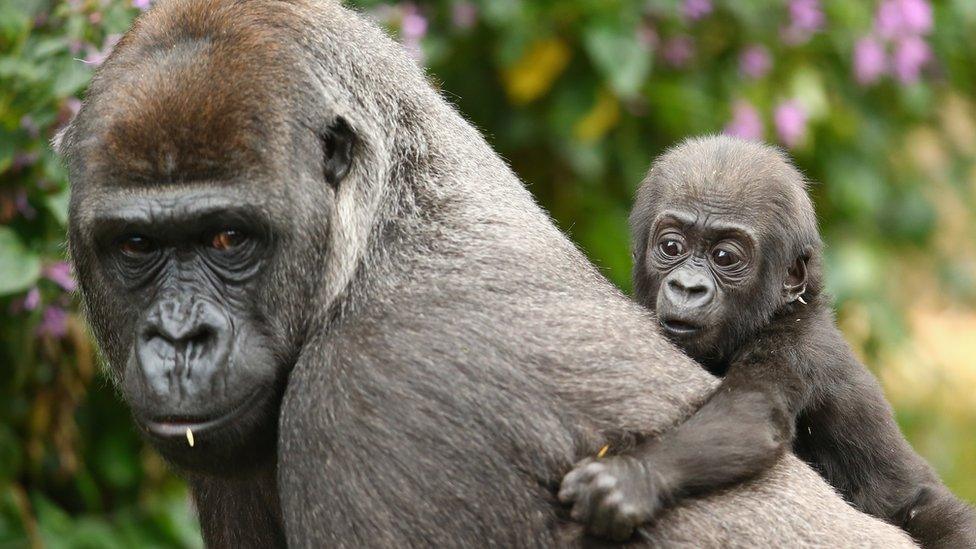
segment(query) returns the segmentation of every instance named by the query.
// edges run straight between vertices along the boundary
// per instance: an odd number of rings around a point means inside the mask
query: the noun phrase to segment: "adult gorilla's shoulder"
[[[610,285],[553,224],[486,141],[431,88],[421,70],[381,30],[335,2],[320,0],[164,0],[138,21],[99,71],[83,108],[62,141],[72,183],[70,242],[94,331],[147,436],[190,478],[207,542],[214,546],[290,544],[294,546],[465,545],[544,546],[578,543],[581,533],[554,501],[559,482],[572,464],[602,447],[658,434],[691,413],[714,387],[715,381],[659,336],[649,316]],[[762,479],[674,509],[648,531],[655,542],[698,545],[906,544],[900,531],[855,512],[810,471],[789,457]],[[201,430],[193,449],[180,442],[181,427]]]

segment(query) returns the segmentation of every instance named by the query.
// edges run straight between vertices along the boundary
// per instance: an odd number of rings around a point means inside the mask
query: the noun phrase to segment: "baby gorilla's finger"
[[[597,472],[588,483],[584,484],[571,514],[573,519],[584,524],[592,525],[594,513],[605,497],[617,484],[616,478],[608,472],[600,464],[591,464],[585,468]]]
[[[611,489],[601,500],[597,502],[593,510],[589,525],[589,529],[592,534],[602,537],[611,537],[610,533],[615,526],[614,519],[616,515],[617,506],[622,502],[623,494],[617,489]]]
[[[588,458],[579,462],[571,471],[564,476],[561,485],[560,490],[557,496],[560,502],[566,504],[570,503],[576,499],[582,489],[590,480],[597,471],[587,468],[594,461]]]
[[[635,530],[640,524],[638,510],[633,504],[627,503],[622,503],[614,507],[615,513],[611,520],[611,525],[608,532],[608,537],[615,541],[622,542],[630,539],[633,535]]]

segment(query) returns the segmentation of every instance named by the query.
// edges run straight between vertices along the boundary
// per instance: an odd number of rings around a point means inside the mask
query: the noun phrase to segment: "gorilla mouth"
[[[687,337],[696,334],[702,330],[702,326],[680,319],[665,319],[661,318],[660,323],[668,335],[680,336]]]
[[[150,419],[139,421],[151,435],[166,439],[187,437],[187,429],[196,434],[204,434],[211,433],[234,421],[240,415],[253,406],[265,393],[261,390],[256,390],[229,411],[225,413],[198,415],[186,414],[163,415]]]

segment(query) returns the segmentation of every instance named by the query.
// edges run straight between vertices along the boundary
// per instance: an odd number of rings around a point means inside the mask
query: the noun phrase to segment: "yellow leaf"
[[[602,90],[593,106],[574,126],[574,136],[582,142],[590,142],[597,141],[616,125],[620,117],[620,108],[619,103],[615,96],[607,90]]]
[[[510,101],[514,104],[521,105],[529,103],[544,95],[551,88],[553,83],[566,67],[570,57],[570,49],[556,37],[538,41],[531,45],[519,60],[512,66],[503,71],[503,81]]]

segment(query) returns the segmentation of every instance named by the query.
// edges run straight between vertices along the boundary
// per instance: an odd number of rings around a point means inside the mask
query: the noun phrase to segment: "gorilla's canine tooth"
[[[189,427],[186,430],[186,436],[189,446],[192,447],[194,446],[194,439],[192,431]]]

